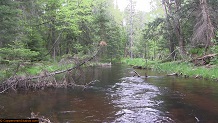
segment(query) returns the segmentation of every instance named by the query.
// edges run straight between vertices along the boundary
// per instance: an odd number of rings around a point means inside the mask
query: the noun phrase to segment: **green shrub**
[[[189,53],[192,54],[197,54],[199,56],[203,55],[205,50],[204,48],[192,48],[193,49],[189,50]]]
[[[32,51],[29,49],[24,48],[23,44],[19,42],[14,42],[14,44],[13,45],[9,45],[9,47],[5,48],[0,48],[0,55],[1,59],[10,60],[31,60],[35,57],[39,55],[39,52],[33,51]]]

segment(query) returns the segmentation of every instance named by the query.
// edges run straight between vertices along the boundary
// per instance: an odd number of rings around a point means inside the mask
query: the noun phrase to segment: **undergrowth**
[[[144,68],[151,68],[151,69],[160,71],[168,73],[182,73],[183,75],[194,76],[202,76],[203,78],[218,79],[218,66],[216,65],[208,68],[205,66],[195,66],[191,63],[187,62],[168,62],[162,63],[158,61],[153,61],[147,60],[147,63],[145,59],[137,58],[135,59],[123,59],[122,62],[127,64],[129,65],[138,66],[142,66]]]

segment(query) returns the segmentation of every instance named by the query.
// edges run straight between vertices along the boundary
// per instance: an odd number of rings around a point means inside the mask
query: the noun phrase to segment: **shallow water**
[[[30,92],[8,93],[0,95],[0,118],[29,118],[32,111],[48,118],[53,122],[68,123],[74,122],[79,123],[101,122],[108,123],[149,123],[182,123],[186,122],[190,123],[199,122],[214,123],[218,121],[218,83],[205,80],[188,79],[172,77],[168,77],[161,73],[151,71],[137,70],[138,73],[142,75],[146,72],[149,76],[148,78],[136,77],[132,77],[131,71],[134,69],[121,65],[113,65],[115,66],[105,68],[97,67],[85,68],[85,78],[79,81],[85,82],[89,82],[93,80],[100,80],[91,87],[83,91],[75,89],[51,89],[40,91]]]

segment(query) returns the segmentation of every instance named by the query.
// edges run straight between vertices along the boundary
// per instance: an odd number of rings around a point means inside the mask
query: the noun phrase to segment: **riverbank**
[[[152,61],[139,58],[135,58],[137,59],[123,59],[122,62],[132,66],[135,68],[149,69],[156,70],[163,72],[166,72],[168,75],[171,74],[186,77],[190,77],[206,79],[212,79],[216,81],[218,81],[218,66],[216,65],[197,66],[194,66],[192,63],[188,62],[180,62],[178,61],[161,63],[160,61]]]
[[[6,65],[2,64],[1,63],[1,67],[0,74],[1,74],[0,79],[1,81],[6,79],[10,77],[15,75],[22,76],[31,76],[38,75],[43,72],[51,72],[59,70],[63,70],[71,67],[75,65],[73,64],[69,64],[71,63],[65,64],[54,62],[44,61],[42,62],[30,62],[14,63],[10,63]]]
[[[81,90],[85,89],[90,85],[96,82],[96,80],[92,80],[88,83],[84,83],[84,81],[80,81],[80,78],[84,78],[85,75],[81,67],[88,66],[92,66],[93,62],[89,62],[95,57],[95,55],[87,59],[80,61],[78,59],[74,60],[62,60],[58,63],[42,64],[44,63],[33,63],[28,66],[26,65],[22,65],[24,67],[22,72],[21,69],[21,65],[20,64],[16,65],[18,66],[14,72],[14,74],[10,73],[12,75],[11,76],[7,78],[2,78],[4,79],[1,84],[0,87],[0,93],[3,93],[9,90],[17,91],[18,90],[43,90],[46,88],[77,88]],[[111,63],[98,63],[98,65],[103,67],[107,66],[111,66]],[[56,75],[60,75],[61,76],[56,76]],[[97,65],[95,61],[95,65]]]
[[[53,73],[57,71],[63,71],[73,67],[84,62],[85,61],[78,61],[68,60],[64,59],[59,62],[51,62],[47,61],[35,62],[26,62],[18,63],[0,64],[1,68],[0,73],[0,82],[1,82],[15,75],[23,78],[29,76],[40,76],[43,74]],[[81,68],[82,67],[93,66],[103,66],[101,67],[111,66],[111,63],[107,63],[95,62],[89,61],[89,62],[82,64]],[[77,62],[79,63],[76,63]]]

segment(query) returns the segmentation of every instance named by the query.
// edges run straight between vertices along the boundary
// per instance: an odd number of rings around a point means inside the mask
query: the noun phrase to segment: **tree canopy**
[[[107,42],[107,47],[102,50],[101,55],[101,60],[115,60],[124,57],[131,57],[135,58],[140,57],[148,59],[159,59],[166,57],[170,54],[170,59],[181,59],[191,54],[195,54],[199,51],[192,49],[204,48],[203,53],[217,52],[217,7],[218,2],[214,0],[176,0],[172,1],[166,0],[157,0],[151,1],[152,9],[150,12],[136,11],[134,8],[135,1],[130,0],[128,5],[124,11],[119,10],[118,6],[113,4],[116,2],[109,0],[78,0],[74,1],[70,0],[1,0],[0,3],[0,51],[0,60],[15,60],[19,59],[32,61],[52,59],[57,62],[64,55],[69,54],[73,56],[77,54],[84,55],[90,55],[96,48],[101,40]]]

